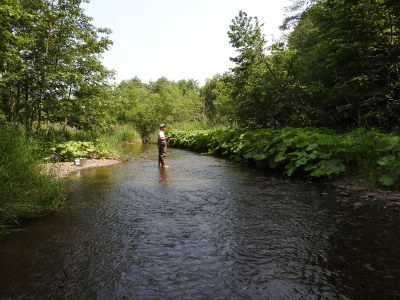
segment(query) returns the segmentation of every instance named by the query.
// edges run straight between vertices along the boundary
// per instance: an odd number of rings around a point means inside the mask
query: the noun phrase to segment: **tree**
[[[297,26],[289,36],[288,43],[288,49],[292,54],[292,65],[297,66],[289,71],[291,76],[295,77],[308,89],[309,95],[308,103],[321,112],[316,124],[335,127],[374,126],[390,129],[398,123],[399,115],[399,64],[398,59],[400,51],[399,37],[400,19],[399,8],[400,4],[396,1],[370,0],[349,1],[345,0],[321,0],[303,12]]]
[[[230,97],[231,91],[228,82],[231,82],[230,74],[226,73],[222,75],[216,75],[212,78],[207,80],[205,84],[201,90],[201,95],[204,100],[205,114],[210,122],[216,124],[224,124],[231,125],[234,123],[235,115],[235,107],[233,101],[230,101]]]
[[[262,25],[260,25],[257,18],[248,17],[246,13],[240,11],[238,16],[232,20],[232,24],[228,33],[232,45],[238,53],[238,57],[230,58],[237,65],[231,69],[232,75],[228,81],[231,93],[230,98],[236,108],[235,115],[239,125],[253,128],[260,127],[280,127],[286,125],[301,125],[305,122],[302,110],[304,106],[296,85],[287,80],[286,72],[281,68],[282,64],[279,64],[279,59],[274,58],[278,56],[267,56],[264,52],[265,42],[264,37],[261,32]]]
[[[7,121],[14,123],[19,122],[19,112],[21,105],[21,85],[20,81],[23,77],[23,71],[28,67],[20,54],[26,52],[26,45],[29,41],[29,37],[21,33],[17,26],[18,23],[27,22],[30,18],[22,9],[19,1],[15,0],[4,0],[0,5],[0,98],[1,96],[0,108]]]
[[[265,74],[265,69],[263,65],[265,56],[263,52],[265,44],[264,37],[261,32],[262,25],[259,24],[257,17],[248,17],[245,12],[239,10],[239,14],[232,21],[228,34],[230,42],[239,54],[235,57],[229,59],[237,65],[231,69],[233,75],[230,82],[231,86],[231,99],[235,104],[236,109],[235,114],[238,121],[241,125],[254,127],[256,125],[257,111],[260,104],[260,96],[258,87],[256,81],[264,80]]]
[[[178,82],[170,81],[164,77],[148,84],[144,84],[137,78],[127,81],[123,81],[114,89],[114,93],[116,101],[116,119],[122,122],[129,122],[133,124],[139,132],[143,141],[148,141],[151,135],[160,123],[175,124],[189,122],[194,122],[202,120],[202,102],[200,97],[198,84],[193,80],[182,80]]]
[[[7,119],[19,122],[23,118],[26,128],[30,131],[36,123],[36,130],[40,129],[45,122],[47,130],[51,122],[63,122],[68,123],[70,113],[76,114],[83,110],[69,111],[70,107],[78,107],[81,100],[86,99],[102,92],[111,74],[100,62],[101,54],[110,47],[111,42],[107,36],[110,32],[108,29],[96,28],[91,24],[92,19],[84,14],[83,10],[80,6],[83,0],[22,0],[18,2],[23,13],[7,29],[7,34],[12,37],[6,43],[10,48],[15,50],[13,57],[15,63],[4,63],[1,72],[2,86],[1,84],[2,111],[7,115]],[[21,41],[12,45],[11,41]],[[69,103],[74,100],[73,106]]]

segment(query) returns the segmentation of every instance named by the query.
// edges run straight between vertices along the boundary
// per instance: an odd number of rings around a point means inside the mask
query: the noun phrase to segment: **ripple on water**
[[[23,232],[18,232],[0,246],[0,258],[3,272],[0,278],[0,289],[5,299],[54,299],[58,298],[75,299],[350,299],[356,296],[381,295],[393,296],[399,293],[396,280],[399,276],[399,259],[394,254],[399,244],[395,241],[389,244],[390,237],[395,237],[399,222],[387,220],[387,224],[380,224],[386,238],[374,236],[374,225],[379,218],[379,213],[364,209],[351,210],[344,204],[333,201],[337,195],[322,192],[320,188],[300,181],[288,180],[230,162],[179,150],[170,150],[169,163],[172,167],[162,172],[156,166],[156,148],[145,148],[145,155],[133,162],[88,172],[84,176],[71,178],[71,192],[65,209],[30,225]],[[370,290],[361,289],[363,280],[369,285]],[[376,251],[380,251],[379,262],[374,259]]]

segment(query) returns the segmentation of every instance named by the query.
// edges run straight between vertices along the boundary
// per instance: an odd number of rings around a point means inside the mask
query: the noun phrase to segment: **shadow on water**
[[[137,153],[132,161],[111,167],[91,170],[69,179],[70,191],[67,203],[63,209],[24,228],[0,244],[0,261],[1,265],[0,286],[1,299],[279,299],[394,299],[400,297],[400,260],[398,256],[400,220],[384,215],[372,205],[355,206],[348,202],[337,201],[337,195],[318,186],[273,175],[223,160],[172,148],[168,162],[172,167],[161,171],[157,166],[157,149],[152,145],[133,145],[131,151]]]

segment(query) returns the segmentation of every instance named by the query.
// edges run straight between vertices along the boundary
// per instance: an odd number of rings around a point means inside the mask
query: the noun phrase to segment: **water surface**
[[[161,172],[157,167],[156,146],[140,146],[134,159],[127,163],[110,167],[86,171],[69,178],[70,192],[65,207],[52,215],[28,225],[0,244],[0,299],[393,299],[400,298],[399,219],[388,216],[372,205],[355,205],[351,202],[337,201],[339,196],[323,187],[303,181],[290,180],[259,170],[220,159],[176,149],[170,149],[168,163],[171,167]]]

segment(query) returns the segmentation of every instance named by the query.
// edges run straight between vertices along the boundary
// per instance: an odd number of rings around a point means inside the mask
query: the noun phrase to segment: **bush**
[[[236,160],[242,160],[256,163],[274,169],[282,169],[286,175],[290,176],[296,173],[304,173],[314,177],[325,177],[335,175],[342,175],[361,176],[366,181],[378,183],[384,186],[394,186],[400,177],[400,136],[382,134],[373,130],[360,129],[347,133],[339,135],[331,131],[320,129],[289,128],[281,129],[265,129],[249,131],[241,129],[227,129],[180,131],[175,131],[170,135],[174,138],[170,141],[171,146],[189,149],[226,157]]]
[[[54,154],[55,160],[66,161],[72,161],[76,158],[99,158],[107,156],[109,153],[108,151],[97,147],[91,142],[73,141],[69,141],[64,143],[59,144],[55,147],[50,148]]]
[[[78,131],[72,132],[68,131],[63,137],[63,132],[54,132],[53,136],[46,142],[42,139],[37,140],[41,145],[40,154],[48,155],[44,160],[51,161],[71,161],[77,158],[83,157],[90,158],[107,158],[118,157],[124,154],[124,143],[140,142],[140,136],[138,132],[130,126],[115,126],[106,131],[94,131],[88,132]]]

